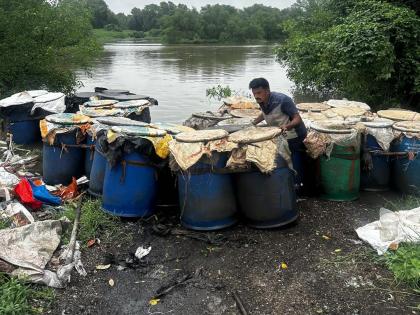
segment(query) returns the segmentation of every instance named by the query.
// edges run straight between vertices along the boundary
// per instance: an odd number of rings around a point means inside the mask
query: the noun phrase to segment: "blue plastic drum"
[[[41,135],[39,125],[39,120],[24,120],[26,121],[8,122],[6,128],[7,128],[7,132],[13,135],[12,139],[14,143],[27,145],[30,144],[39,143],[41,140]]]
[[[7,132],[13,135],[13,142],[17,144],[31,144],[36,143],[41,141],[41,135],[39,127],[39,119],[30,115],[31,110],[33,106],[33,103],[27,103],[25,104],[17,105],[13,105],[2,109],[2,115],[5,121],[5,128]]]
[[[107,162],[106,158],[98,146],[97,146],[95,150],[94,157],[90,174],[89,188],[88,191],[91,195],[98,197],[102,196],[103,190],[104,180]]]
[[[150,156],[136,152],[131,153],[124,153],[119,162],[114,166],[109,163],[106,164],[103,191],[103,202],[102,206],[105,211],[111,214],[122,217],[145,217],[153,214],[155,209],[157,190],[157,170],[152,161]],[[143,137],[162,137],[166,135],[166,131],[144,127],[130,126],[122,126],[120,127],[112,127],[112,129],[126,135],[128,141],[132,137],[137,139]],[[149,147],[153,144],[144,138],[145,146]],[[149,152],[148,148],[145,151]]]
[[[236,174],[236,181],[237,197],[240,210],[248,223],[251,227],[260,228],[274,228],[283,226],[295,221],[298,217],[298,212],[296,204],[296,195],[294,187],[294,175],[290,169],[286,167],[275,169],[271,174],[264,174],[258,171]]]
[[[233,179],[231,174],[223,174],[218,172],[218,170],[223,170],[227,161],[227,155],[219,154],[213,154],[213,157],[218,161],[214,164],[207,162],[203,159],[186,172],[178,174],[178,186],[181,215],[181,224],[187,228],[195,230],[216,230],[228,227],[234,225],[237,221],[237,206],[235,197]]]
[[[63,134],[56,134],[54,145],[50,145],[44,141],[43,148],[43,181],[49,185],[55,185],[60,184],[67,185],[71,183],[73,177],[78,178],[84,174],[84,161],[85,153],[83,148],[77,146],[76,137],[76,131],[75,131]]]
[[[85,174],[89,179],[90,177],[91,171],[93,163],[95,151],[95,146],[96,142],[94,138],[89,134],[88,134],[86,138],[85,158],[84,169],[85,167]]]
[[[156,169],[150,163],[150,159],[146,156],[136,153],[125,154],[120,162],[116,165],[112,167],[109,163],[106,163],[106,167],[103,190],[103,202],[102,206],[105,211],[113,215],[124,217],[146,217],[154,213],[157,188],[157,176]]]
[[[395,153],[392,164],[392,174],[394,181],[395,188],[405,194],[411,194],[420,195],[420,139],[418,139],[416,135],[420,134],[420,122],[402,122],[394,125],[393,128],[397,131],[403,132],[400,138],[395,140],[394,141],[391,146],[391,151]]]
[[[389,190],[391,174],[391,160],[390,156],[380,145],[375,137],[368,133],[364,138],[362,144],[363,147],[361,161],[361,189],[367,191],[385,191]],[[362,123],[369,129],[366,130],[380,130],[377,128],[382,128],[384,133],[392,130],[392,121],[384,119],[378,119],[372,122],[366,122]]]
[[[75,125],[73,118],[73,114],[55,114],[46,117],[46,120],[55,124],[57,129],[63,129],[68,128],[69,132],[57,133],[54,140],[54,143],[51,145],[44,139],[43,150],[43,179],[46,184],[51,185],[55,185],[60,184],[67,185],[71,183],[73,177],[78,178],[84,174],[85,150],[82,146],[85,141],[78,141],[80,131]],[[80,121],[79,124],[86,123],[86,121]]]

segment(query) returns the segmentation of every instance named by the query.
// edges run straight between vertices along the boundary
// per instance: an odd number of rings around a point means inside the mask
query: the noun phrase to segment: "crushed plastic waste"
[[[368,243],[375,249],[379,255],[383,255],[390,247],[396,248],[400,242],[414,243],[420,241],[420,208],[416,208],[409,210],[405,210],[394,212],[381,207],[380,212],[380,219],[378,220],[356,229],[356,233],[358,234],[359,238]]]
[[[145,248],[141,246],[139,247],[138,247],[135,253],[135,257],[140,260],[146,256],[151,252],[152,247]]]

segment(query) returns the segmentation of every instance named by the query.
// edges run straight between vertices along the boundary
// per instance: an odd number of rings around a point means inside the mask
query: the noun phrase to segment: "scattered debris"
[[[158,299],[165,296],[166,295],[176,288],[186,283],[194,277],[194,273],[190,273],[174,279],[172,280],[167,284],[159,288],[153,298],[154,299]],[[197,270],[196,274],[199,272]]]
[[[142,247],[138,247],[135,253],[135,257],[140,260],[144,257],[148,255],[150,252],[152,248],[150,247],[146,248]]]
[[[150,305],[153,306],[157,305],[160,301],[160,299],[151,299],[149,302]]]
[[[111,264],[106,264],[108,265],[98,265],[96,266],[96,270],[105,270],[110,268],[111,266]]]
[[[228,239],[224,235],[220,234],[206,233],[195,232],[174,228],[172,228],[162,224],[157,224],[152,227],[154,233],[161,236],[173,235],[176,236],[182,236],[201,241],[205,242],[211,245],[222,245],[226,243]]]

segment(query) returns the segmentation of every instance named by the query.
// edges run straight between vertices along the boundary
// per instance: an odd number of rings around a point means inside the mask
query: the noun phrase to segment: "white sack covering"
[[[379,255],[383,255],[392,244],[396,245],[402,242],[420,242],[420,207],[410,210],[406,210],[395,212],[393,212],[383,208],[380,211],[380,220],[375,221],[357,229],[356,232],[358,234],[359,238],[368,243],[375,249]]]
[[[31,111],[32,114],[34,112],[36,108],[41,108],[46,111],[52,113],[62,113],[64,112],[66,108],[65,103],[65,95],[62,93],[47,93],[34,98],[34,105]]]

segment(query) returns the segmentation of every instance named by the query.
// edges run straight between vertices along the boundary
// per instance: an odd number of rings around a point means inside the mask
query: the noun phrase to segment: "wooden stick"
[[[242,315],[248,315],[248,313],[244,306],[242,301],[237,291],[234,291],[233,294],[236,304],[239,310]]]
[[[66,264],[70,264],[73,260],[76,244],[76,240],[78,227],[80,219],[81,214],[81,210],[83,199],[84,198],[80,198],[79,201],[78,205],[76,209],[76,214],[70,239],[68,249],[69,249],[69,253],[66,259]]]

